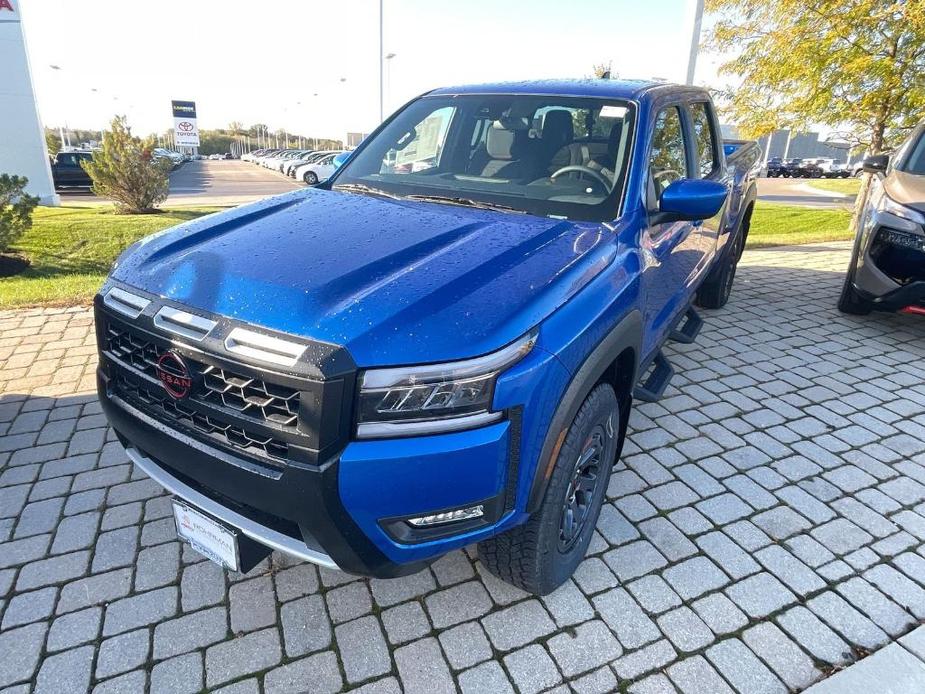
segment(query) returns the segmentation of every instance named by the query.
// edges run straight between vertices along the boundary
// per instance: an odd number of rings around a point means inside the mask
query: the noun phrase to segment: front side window
[[[672,182],[688,177],[688,169],[681,115],[678,107],[670,107],[661,111],[656,118],[649,160],[649,189],[654,193],[656,201],[660,200],[663,192]]]
[[[347,161],[333,182],[333,189],[376,191],[398,197],[421,196],[459,204],[459,200],[542,215],[589,221],[614,220],[622,199],[633,135],[635,110],[631,103],[606,99],[526,95],[488,95],[426,96],[412,103]]]
[[[912,174],[925,175],[925,130],[918,135],[917,142],[911,142],[909,146],[909,153],[902,163],[899,169]]]
[[[716,170],[716,146],[707,104],[703,102],[696,102],[689,105],[696,144],[696,151],[698,158],[699,175],[704,178],[708,177]]]

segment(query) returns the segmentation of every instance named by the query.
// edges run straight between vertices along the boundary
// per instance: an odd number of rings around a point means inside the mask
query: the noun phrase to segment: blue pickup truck
[[[737,145],[727,159],[711,99],[703,89],[639,81],[573,80],[440,88],[409,102],[369,136],[332,178],[322,184],[203,218],[144,239],[121,255],[95,301],[99,354],[98,389],[103,408],[133,462],[171,492],[179,537],[228,569],[248,571],[273,548],[321,565],[363,575],[398,576],[413,572],[447,552],[476,542],[484,567],[525,590],[544,595],[566,580],[584,556],[624,440],[633,399],[657,400],[673,373],[661,346],[669,339],[692,342],[702,322],[694,306],[719,309],[729,297],[754,205],[757,146]]]

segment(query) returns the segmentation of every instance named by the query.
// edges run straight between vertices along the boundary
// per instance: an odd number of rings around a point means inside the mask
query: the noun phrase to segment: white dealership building
[[[0,63],[3,67],[0,82],[0,172],[28,177],[29,181],[27,192],[40,198],[42,204],[57,205],[59,201],[54,189],[44,135],[44,128],[38,113],[23,30],[20,4],[23,0],[0,0]]]

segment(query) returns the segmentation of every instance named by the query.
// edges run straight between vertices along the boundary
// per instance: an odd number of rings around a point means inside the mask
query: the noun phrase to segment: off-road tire
[[[551,478],[540,506],[526,523],[478,544],[478,555],[484,566],[498,577],[528,592],[539,595],[549,594],[570,577],[584,557],[598,518],[615,459],[621,421],[618,400],[610,384],[599,384],[589,394],[577,412],[558,454]],[[562,548],[562,527],[565,507],[572,496],[572,485],[578,463],[592,438],[596,438],[602,429],[605,434],[601,448],[597,476],[581,526],[566,548]]]
[[[712,269],[698,291],[697,302],[699,306],[709,309],[718,309],[723,307],[727,302],[731,294],[738,263],[744,250],[745,241],[750,223],[750,212],[748,212],[739,229],[734,232],[733,238],[728,241],[729,247],[724,250],[723,255],[716,266]]]

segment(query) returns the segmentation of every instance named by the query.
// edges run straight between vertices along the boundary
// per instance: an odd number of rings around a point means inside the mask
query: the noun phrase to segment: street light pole
[[[396,57],[397,53],[391,52],[384,56],[387,63],[386,71],[389,94],[389,99],[391,102],[391,63],[392,59]],[[380,114],[380,120],[384,119],[383,118],[383,114]]]
[[[686,85],[693,85],[696,65],[699,49],[702,20],[704,9],[704,0],[696,0],[695,13],[692,32],[691,45],[687,70]]]

